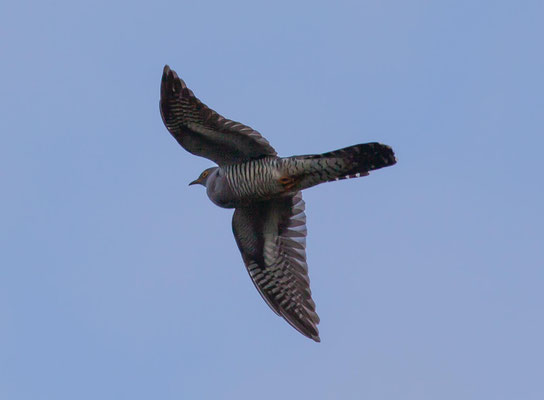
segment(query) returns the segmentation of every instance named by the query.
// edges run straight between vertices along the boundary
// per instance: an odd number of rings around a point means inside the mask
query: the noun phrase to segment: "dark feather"
[[[319,318],[315,311],[315,304],[311,297],[305,249],[306,233],[304,206],[301,193],[299,192],[292,197],[287,197],[256,203],[249,207],[236,209],[233,218],[233,230],[236,241],[251,278],[262,297],[273,310],[301,333],[318,342],[320,341],[317,326]]]
[[[268,156],[276,156],[276,152],[264,137],[251,128],[240,123],[226,119],[208,107],[195,97],[193,93],[177,75],[177,74],[166,65],[163,72],[161,87],[160,110],[163,121],[169,131],[182,147],[193,154],[207,158],[215,162],[220,166],[243,162]]]

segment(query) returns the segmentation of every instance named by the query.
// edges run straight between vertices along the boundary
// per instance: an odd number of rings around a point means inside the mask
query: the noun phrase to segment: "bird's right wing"
[[[307,232],[306,227],[305,205],[300,191],[294,196],[253,203],[250,207],[236,209],[233,218],[233,230],[236,241],[251,278],[262,297],[273,310],[302,334],[318,342],[320,341],[318,329],[319,318],[315,311],[315,304],[311,297],[305,249]]]
[[[266,139],[253,129],[240,123],[226,119],[200,101],[178,76],[175,72],[166,65],[163,72],[161,87],[160,110],[163,121],[169,131],[179,144],[192,154],[210,159],[220,165],[239,163],[268,156],[276,156],[276,152]]]

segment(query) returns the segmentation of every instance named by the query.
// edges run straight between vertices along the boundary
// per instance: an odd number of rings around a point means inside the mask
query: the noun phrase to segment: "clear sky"
[[[170,1],[4,1],[0,8],[0,400],[173,399],[341,399],[540,400],[544,398],[544,186],[542,159],[544,144],[544,3],[540,1],[273,1]],[[282,155],[319,153],[362,142],[379,141],[393,146],[399,163],[363,178],[318,186],[305,192],[308,223],[308,259],[313,294],[320,317],[321,344],[305,338],[269,310],[251,283],[231,233],[231,211],[213,206],[202,188],[186,185],[213,163],[183,151],[164,128],[158,109],[160,77],[164,63],[176,70],[200,99],[223,115],[258,129]]]

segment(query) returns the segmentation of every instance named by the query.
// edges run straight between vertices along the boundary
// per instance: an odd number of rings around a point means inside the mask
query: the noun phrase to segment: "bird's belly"
[[[236,196],[212,195],[208,194],[208,196],[213,203],[218,206],[222,208],[233,208],[246,207],[257,202],[270,200],[270,199],[282,197],[293,194],[289,192],[283,192],[281,193],[276,193],[270,194],[266,196],[254,194],[252,195]]]
[[[246,172],[253,166],[249,165],[246,169],[238,166],[238,170],[232,170],[221,171],[218,179],[212,185],[208,187],[208,195],[211,201],[218,206],[224,208],[234,208],[247,206],[256,202],[269,200],[275,198],[282,197],[291,194],[280,182],[281,171],[275,170],[269,170],[263,173]]]
[[[239,206],[235,200],[226,198],[222,198],[221,196],[211,196],[209,195],[210,200],[216,205],[222,208],[227,208],[227,209],[231,208],[235,208]]]
[[[281,183],[281,174],[279,170],[267,171],[267,173],[259,174],[254,173],[240,174],[236,176],[227,176],[229,186],[231,190],[231,195],[230,201],[236,203],[236,206],[260,201],[264,201],[284,196],[287,194],[285,188]]]

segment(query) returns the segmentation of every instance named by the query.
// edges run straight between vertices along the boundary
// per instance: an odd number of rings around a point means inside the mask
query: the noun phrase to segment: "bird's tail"
[[[297,188],[301,189],[309,187],[325,182],[353,178],[368,175],[370,171],[393,165],[396,163],[394,152],[389,146],[374,142],[372,143],[360,144],[321,154],[313,155],[298,156],[287,158],[293,161],[290,176],[299,176]]]

